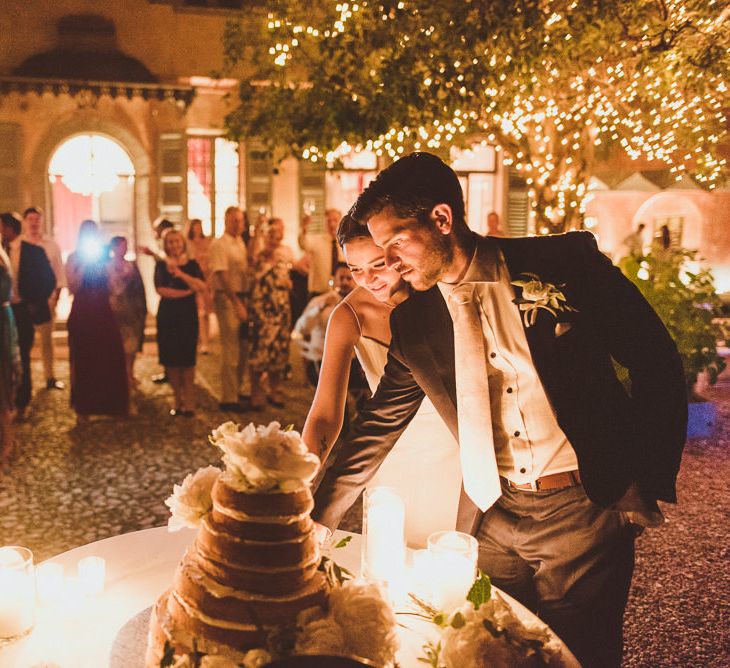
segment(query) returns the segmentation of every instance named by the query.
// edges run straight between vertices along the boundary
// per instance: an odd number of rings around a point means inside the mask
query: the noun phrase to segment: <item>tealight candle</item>
[[[16,546],[7,546],[0,548],[0,644],[14,640],[30,632],[35,622],[35,584],[32,553],[28,548]]]
[[[428,539],[428,549],[430,556],[430,566],[432,574],[431,589],[433,605],[446,612],[450,612],[464,603],[467,595],[475,579],[478,553],[478,544],[475,538],[469,534],[453,531],[441,531],[430,535]]]
[[[376,487],[366,491],[364,497],[362,557],[362,576],[367,580],[385,582],[394,595],[394,589],[403,585],[405,565],[405,541],[404,534],[405,512],[403,501],[393,489],[386,487]]]
[[[105,583],[105,570],[106,564],[103,558],[96,556],[90,556],[80,560],[77,567],[78,571],[78,578],[79,586],[82,592],[88,594],[98,594],[103,592]]]
[[[53,602],[62,598],[64,591],[64,568],[61,564],[50,562],[46,562],[36,567],[36,583],[38,598],[43,602]]]

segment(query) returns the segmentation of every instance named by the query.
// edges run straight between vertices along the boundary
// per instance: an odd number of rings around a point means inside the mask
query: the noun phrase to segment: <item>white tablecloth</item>
[[[175,569],[186,548],[193,541],[196,530],[186,530],[170,533],[165,526],[126,534],[88,544],[61,554],[49,560],[64,565],[66,575],[75,575],[78,561],[91,554],[106,559],[106,587],[104,593],[79,600],[65,600],[58,604],[39,604],[36,626],[30,635],[0,649],[0,667],[8,668],[103,668],[109,665],[111,647],[120,630],[130,619],[155,602],[159,595],[171,585]],[[402,650],[399,656],[402,668],[414,668],[420,665],[416,659],[426,638],[434,632],[433,624],[415,621],[412,625],[414,630],[401,633]],[[341,565],[354,572],[360,571],[360,536],[337,531],[335,535],[336,540],[348,534],[354,536],[348,546],[335,551],[334,558]],[[564,647],[562,666],[578,666],[570,652]],[[533,614],[512,599],[508,599],[521,617],[529,617]]]

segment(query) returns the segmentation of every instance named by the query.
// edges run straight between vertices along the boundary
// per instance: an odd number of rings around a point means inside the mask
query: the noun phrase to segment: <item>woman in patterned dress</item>
[[[0,465],[6,464],[11,457],[14,447],[14,441],[12,423],[12,414],[14,407],[15,389],[20,370],[20,360],[15,322],[10,303],[12,287],[11,267],[9,257],[0,246]]]
[[[137,385],[133,369],[136,354],[141,351],[144,338],[144,329],[147,312],[145,293],[142,278],[136,264],[125,259],[128,247],[127,238],[116,235],[110,242],[111,257],[107,263],[107,273],[109,278],[110,304],[121,334],[124,348],[127,373],[130,390]]]
[[[291,285],[289,273],[294,255],[290,248],[282,243],[284,228],[282,219],[272,219],[268,226],[263,247],[252,260],[253,270],[253,283],[251,295],[251,347],[249,359],[249,367],[251,375],[251,408],[260,410],[266,401],[279,409],[284,406],[280,390],[280,384],[288,364],[291,321],[290,291]],[[264,374],[268,382],[268,397],[264,387]]]

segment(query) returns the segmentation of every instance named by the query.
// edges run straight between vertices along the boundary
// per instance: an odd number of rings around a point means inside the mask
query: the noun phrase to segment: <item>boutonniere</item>
[[[518,307],[522,314],[525,327],[529,327],[535,324],[539,309],[545,309],[555,317],[561,312],[578,312],[576,309],[567,304],[566,298],[561,290],[562,286],[542,281],[538,275],[526,272],[520,275],[527,279],[512,281],[511,284],[520,287],[522,291],[521,296],[513,300]]]

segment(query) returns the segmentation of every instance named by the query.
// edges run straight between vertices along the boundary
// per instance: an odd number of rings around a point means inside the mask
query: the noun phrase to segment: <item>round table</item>
[[[153,604],[161,593],[171,585],[175,569],[186,548],[193,542],[197,531],[189,529],[170,533],[165,526],[125,534],[81,546],[47,560],[63,565],[67,576],[75,575],[78,560],[91,555],[104,558],[106,562],[106,585],[103,593],[75,599],[63,598],[56,602],[38,604],[36,625],[30,635],[0,649],[0,665],[4,668],[102,668],[109,665],[111,649],[120,630],[128,621]],[[401,632],[401,650],[399,660],[402,668],[421,666],[416,660],[427,637],[436,638],[433,624],[418,621],[412,622],[398,618],[410,627]],[[335,541],[349,535],[353,537],[346,547],[335,550],[333,556],[336,562],[354,572],[359,572],[361,535],[336,531]],[[501,593],[511,604],[521,618],[532,618],[532,613],[516,601]],[[579,666],[572,654],[563,646],[560,666]],[[142,668],[130,665],[125,668]]]

